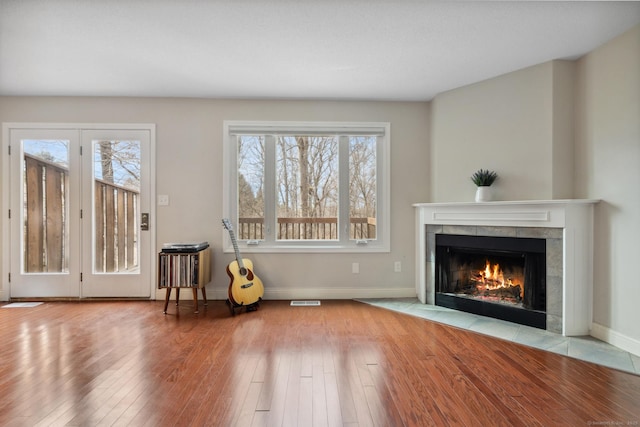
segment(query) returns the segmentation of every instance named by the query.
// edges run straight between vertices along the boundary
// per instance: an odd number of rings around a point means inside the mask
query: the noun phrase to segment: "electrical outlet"
[[[169,204],[169,196],[167,195],[158,195],[157,198],[157,202],[158,206],[168,206]]]
[[[394,272],[398,273],[401,272],[401,261],[398,261],[394,262]]]
[[[358,274],[359,272],[359,263],[355,262],[353,263],[352,264],[352,273],[354,274]]]

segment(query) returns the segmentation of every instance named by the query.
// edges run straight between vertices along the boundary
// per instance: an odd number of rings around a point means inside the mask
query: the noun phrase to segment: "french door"
[[[150,297],[152,289],[151,279],[153,232],[150,222],[152,217],[152,160],[154,129],[152,125],[137,126],[121,125],[73,128],[55,127],[22,127],[17,125],[8,129],[10,148],[10,288],[10,297]]]

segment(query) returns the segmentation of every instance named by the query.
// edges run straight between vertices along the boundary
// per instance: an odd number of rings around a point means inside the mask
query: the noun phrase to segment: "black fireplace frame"
[[[533,238],[499,237],[469,235],[435,234],[436,243],[435,282],[435,304],[441,306],[484,316],[495,318],[546,330],[546,239]],[[456,250],[485,252],[498,255],[507,253],[512,255],[518,253],[527,258],[529,262],[537,263],[539,267],[533,277],[525,277],[525,281],[530,280],[538,280],[542,294],[530,297],[533,301],[533,307],[516,307],[504,304],[494,303],[440,292],[442,281],[448,280],[445,265],[448,259],[448,253],[452,248]],[[525,276],[532,273],[525,271]],[[525,293],[528,288],[525,284]]]

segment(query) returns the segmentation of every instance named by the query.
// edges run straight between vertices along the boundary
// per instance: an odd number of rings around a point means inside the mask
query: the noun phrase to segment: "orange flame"
[[[481,283],[479,287],[481,286],[488,290],[492,290],[514,286],[518,284],[513,282],[511,278],[505,278],[503,272],[498,263],[492,265],[489,260],[486,260],[485,268],[477,273]],[[523,293],[521,289],[521,298]]]
[[[487,289],[494,289],[502,287],[505,287],[505,281],[503,273],[498,264],[492,265],[487,259],[484,271],[479,272],[481,277],[482,277],[482,281],[485,285]]]

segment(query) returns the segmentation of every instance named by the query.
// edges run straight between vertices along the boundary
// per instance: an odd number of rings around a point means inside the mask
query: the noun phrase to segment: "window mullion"
[[[338,223],[339,237],[340,244],[347,245],[350,243],[350,225],[349,202],[349,137],[343,135],[339,137],[339,195]]]
[[[277,196],[276,183],[276,138],[272,135],[265,135],[265,142],[264,187],[264,213],[265,235],[265,242],[273,244],[276,240],[277,229],[276,218]]]
[[[376,149],[377,153],[376,160],[376,202],[377,206],[376,211],[376,226],[377,230],[376,235],[378,240],[384,242],[390,242],[390,191],[390,182],[391,178],[390,169],[390,157],[389,128],[384,137],[377,137]]]

